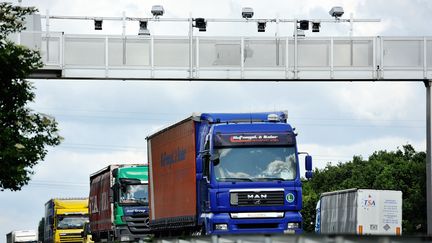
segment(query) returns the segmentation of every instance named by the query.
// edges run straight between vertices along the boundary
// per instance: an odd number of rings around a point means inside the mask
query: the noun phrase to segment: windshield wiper
[[[284,181],[286,180],[282,178],[270,177],[261,177],[257,178],[253,178],[255,182],[256,181]]]
[[[146,198],[142,198],[144,199],[137,199],[137,202],[142,205],[148,205],[148,202]]]
[[[220,178],[217,180],[222,181],[253,181],[252,179],[248,178]]]

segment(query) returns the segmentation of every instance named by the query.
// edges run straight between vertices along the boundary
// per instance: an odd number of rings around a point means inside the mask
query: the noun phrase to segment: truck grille
[[[257,191],[245,192],[230,192],[230,201],[231,205],[238,206],[273,206],[284,205],[284,191]]]
[[[238,229],[274,229],[279,227],[279,225],[275,223],[273,224],[269,224],[271,223],[266,224],[262,223],[264,224],[239,224],[237,225]]]
[[[140,234],[145,234],[149,232],[149,216],[147,215],[141,215],[137,216],[125,216],[125,220],[131,233],[139,235]]]
[[[61,233],[60,236],[60,242],[65,242],[69,243],[82,242],[81,233]]]

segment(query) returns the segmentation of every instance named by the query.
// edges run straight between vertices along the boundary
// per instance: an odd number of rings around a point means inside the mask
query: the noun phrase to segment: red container
[[[193,223],[196,218],[196,177],[195,122],[189,118],[152,135],[148,138],[150,194],[150,215],[151,225],[158,225],[162,227],[165,225],[184,223]]]
[[[89,210],[91,232],[109,231],[113,228],[112,221],[112,208],[110,205],[110,200],[109,200],[111,184],[111,173],[114,168],[117,168],[117,166],[109,166],[94,174],[90,178]]]

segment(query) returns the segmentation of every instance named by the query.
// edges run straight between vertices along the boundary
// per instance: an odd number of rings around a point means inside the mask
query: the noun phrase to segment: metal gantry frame
[[[228,75],[227,78],[202,76],[207,67],[200,67],[200,43],[212,37],[194,36],[194,18],[161,18],[157,17],[151,18],[144,18],[126,17],[124,12],[122,17],[52,16],[48,13],[44,16],[40,16],[46,20],[45,32],[35,31],[46,38],[46,62],[45,71],[58,68],[63,71],[66,67],[65,60],[65,35],[61,33],[50,32],[50,21],[54,19],[83,20],[97,20],[122,21],[122,35],[115,37],[123,40],[122,63],[126,65],[126,21],[183,22],[188,24],[188,34],[179,39],[188,43],[188,65],[184,67],[167,67],[166,70],[179,70],[187,72],[187,76],[162,77],[158,75],[158,70],[162,69],[155,64],[155,40],[166,39],[176,39],[176,37],[156,37],[152,35],[144,38],[138,38],[148,40],[150,45],[149,56],[149,65],[144,68],[149,71],[149,76],[136,78],[130,77],[109,77],[110,70],[109,55],[109,36],[100,36],[92,35],[91,38],[103,38],[105,58],[103,65],[104,77],[93,77],[86,75],[69,77],[65,76],[36,75],[29,78],[59,78],[82,79],[153,80],[189,80],[204,81],[209,80],[216,81],[220,80],[239,81],[348,81],[403,81],[424,82],[426,89],[426,138],[427,142],[426,153],[426,164],[427,234],[432,237],[432,108],[432,64],[429,68],[428,59],[432,60],[429,53],[431,44],[428,49],[428,43],[432,43],[432,38],[424,37],[413,38],[382,37],[352,37],[353,22],[379,22],[379,19],[353,19],[352,15],[347,19],[308,19],[312,22],[331,23],[350,23],[350,38],[328,37],[300,39],[297,32],[298,19],[205,19],[209,22],[242,23],[259,22],[274,23],[278,26],[275,37],[256,38],[252,37],[236,37],[240,44],[240,58],[238,67],[231,67],[227,72],[236,72],[240,75],[233,77]],[[246,55],[245,50],[245,41],[251,39],[256,40],[264,40],[268,39],[277,41],[276,48],[285,47],[285,53],[284,66],[275,68],[263,68],[268,71],[278,71],[284,73],[281,77],[271,78],[259,77],[255,78],[246,75],[247,70],[243,61]],[[342,40],[352,41],[366,39],[372,41],[372,65],[364,68],[367,72],[371,72],[371,76],[357,78],[353,77],[342,77],[335,74],[340,70],[334,64],[335,58],[334,54],[335,40]],[[299,65],[299,41],[305,40],[324,40],[330,42],[329,66],[320,68],[326,72],[330,72],[328,76],[315,78],[305,77],[298,74],[305,71]],[[385,57],[385,41],[393,41],[409,40],[422,41],[422,67],[414,67],[390,66],[384,63]],[[278,35],[279,23],[289,23],[294,24],[294,30],[293,37],[282,37]],[[51,63],[50,56],[50,40],[54,37],[59,38],[59,50],[57,62]],[[85,66],[89,70],[86,74],[102,67]],[[293,53],[290,53],[289,42],[293,41]],[[351,43],[351,66],[353,63],[353,47]],[[19,33],[16,42],[21,42],[23,38]],[[290,63],[290,54],[294,57],[294,63]],[[281,52],[277,49],[277,63]],[[85,38],[85,35],[74,35],[78,38]],[[390,71],[395,71],[395,75],[389,75]],[[144,69],[139,65],[135,70]],[[258,67],[256,71],[263,70]]]
[[[66,34],[59,32],[22,32],[21,40],[28,35],[38,35],[42,39],[43,55],[45,67],[36,72],[33,78],[96,79],[164,80],[168,79],[183,80],[207,80],[282,81],[321,81],[325,80],[344,81],[422,81],[432,78],[432,37],[317,37],[296,39],[292,37],[221,37],[195,36],[191,38],[183,36],[148,36],[144,37],[132,36]],[[208,64],[209,59],[205,57],[206,44],[212,44],[213,52],[218,45],[229,45],[234,46],[238,52],[238,59],[231,59],[232,63],[227,65],[221,64]],[[161,58],[166,59],[169,54],[160,52],[160,44],[181,45],[171,56],[176,57],[181,57],[182,61],[173,65],[160,62]],[[251,58],[248,54],[249,45],[253,46],[252,52],[260,49],[253,45],[264,45],[268,48],[273,48],[271,53],[264,53],[272,57],[273,64],[267,65],[256,54]],[[126,53],[126,49],[138,43],[147,52],[146,56],[135,56],[140,53]],[[71,46],[80,43],[83,47],[86,41],[95,48],[87,50],[76,48],[71,52]],[[44,72],[57,69],[57,74],[53,76],[38,76],[39,72]],[[87,63],[86,55],[91,58],[96,56],[100,62],[91,64]],[[360,51],[369,52],[358,58],[359,49],[354,53],[352,49],[356,47],[366,49]],[[141,59],[140,63],[126,64],[130,57]],[[411,53],[400,51],[401,43],[407,45]],[[123,46],[115,53],[110,48],[114,44]],[[70,61],[71,53],[81,59],[82,63],[76,60]],[[321,53],[312,53],[306,50],[311,46]],[[343,54],[349,56],[350,60],[341,56],[340,50],[344,50]],[[321,63],[309,65],[304,62],[316,62],[317,59]],[[357,63],[353,60],[356,55],[361,64]],[[116,72],[121,70],[126,71],[121,76]],[[167,71],[177,71],[180,73],[172,74]],[[406,59],[416,64],[409,63],[405,65]],[[394,63],[393,59],[398,59],[398,63]],[[159,44],[159,52],[155,49]],[[217,77],[213,72],[219,72]],[[69,54],[64,52],[69,49]],[[159,62],[155,63],[156,57]],[[109,63],[114,59],[114,63]]]
[[[188,79],[192,79],[199,78],[199,62],[194,65],[193,54],[194,50],[193,45],[194,40],[199,43],[198,37],[194,37],[194,27],[193,22],[198,18],[193,18],[191,13],[190,18],[161,18],[160,16],[146,17],[127,17],[124,11],[122,17],[85,16],[66,16],[50,15],[48,9],[45,15],[39,16],[45,20],[45,34],[47,39],[46,44],[46,53],[49,64],[50,52],[49,44],[50,40],[50,21],[55,20],[69,20],[118,21],[122,21],[123,56],[123,64],[126,63],[125,51],[126,47],[126,21],[166,22],[181,22],[188,23],[189,51],[189,74]],[[205,22],[222,23],[276,23],[276,40],[280,41],[279,34],[279,24],[289,23],[293,25],[293,37],[295,45],[294,51],[295,59],[294,75],[293,79],[298,79],[298,69],[297,62],[298,56],[297,52],[298,36],[298,28],[299,19],[271,18],[262,18],[258,19],[250,18],[233,19],[227,18],[206,18]],[[380,22],[380,19],[354,19],[352,13],[349,19],[343,19],[339,17],[328,19],[306,19],[310,22],[329,23],[350,23],[350,37],[352,37],[354,23],[363,23]],[[150,36],[150,48],[151,55],[150,59],[151,71],[150,79],[154,79],[154,73],[155,69],[154,62],[154,37]],[[64,59],[64,45],[65,41],[63,31],[60,45],[61,50],[60,63],[62,70],[65,64]],[[288,56],[288,38],[286,38],[286,78],[289,78],[288,73],[288,65],[289,61]],[[244,79],[244,65],[242,60],[240,63],[240,75],[239,79]],[[241,42],[241,60],[244,56],[244,40],[242,37]],[[108,76],[108,60],[106,60],[105,65],[106,79]],[[199,49],[197,44],[196,50],[196,61],[199,61]],[[105,59],[108,59],[108,42],[106,41],[106,46]],[[18,43],[20,40],[20,35],[18,35]]]

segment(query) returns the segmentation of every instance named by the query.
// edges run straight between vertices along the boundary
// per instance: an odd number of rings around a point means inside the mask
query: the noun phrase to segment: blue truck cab
[[[296,137],[292,127],[287,122],[287,112],[266,112],[264,113],[247,113],[233,114],[205,113],[200,115],[195,127],[197,157],[196,161],[197,191],[197,225],[200,225],[203,234],[264,233],[302,233],[302,227],[302,184],[300,178],[300,170]],[[308,154],[305,158],[306,178],[310,178],[312,174],[312,158]]]

